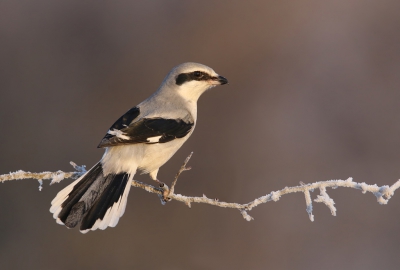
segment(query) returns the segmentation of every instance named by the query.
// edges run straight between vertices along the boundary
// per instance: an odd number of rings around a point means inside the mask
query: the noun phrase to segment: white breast
[[[116,174],[123,173],[135,174],[137,168],[147,173],[154,171],[166,163],[190,136],[193,131],[194,127],[193,127],[190,133],[183,138],[178,139],[165,143],[146,144],[144,143],[128,145],[115,146],[106,148],[106,150],[101,161],[102,163],[104,176],[112,173]]]

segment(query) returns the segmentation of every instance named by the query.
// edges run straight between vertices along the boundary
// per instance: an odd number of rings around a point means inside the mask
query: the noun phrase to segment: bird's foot
[[[165,185],[165,183],[157,179],[154,179],[154,181],[156,181],[159,185],[160,188],[163,188]]]
[[[171,201],[171,198],[168,197],[170,193],[170,190],[168,186],[164,183],[157,179],[153,179],[159,184],[159,187],[162,192],[162,194],[159,194],[159,198],[160,198],[162,204],[164,205],[168,202]]]

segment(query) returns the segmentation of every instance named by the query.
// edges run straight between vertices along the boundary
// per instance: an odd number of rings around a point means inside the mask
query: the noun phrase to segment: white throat
[[[200,84],[196,81],[192,81],[190,82],[186,82],[184,86],[179,88],[178,91],[179,95],[189,102],[192,102],[197,103],[198,100],[201,95],[205,92],[215,86],[213,85],[208,85]]]

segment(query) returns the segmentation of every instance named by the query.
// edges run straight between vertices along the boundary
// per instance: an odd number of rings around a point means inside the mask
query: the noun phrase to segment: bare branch
[[[332,215],[336,216],[336,210],[333,199],[327,194],[327,188],[335,189],[339,187],[344,187],[358,189],[365,193],[370,192],[376,196],[378,203],[383,204],[387,204],[389,200],[400,186],[400,179],[390,187],[386,185],[380,187],[376,185],[369,185],[365,183],[361,183],[353,182],[352,177],[345,180],[336,180],[322,181],[308,184],[300,183],[300,186],[288,187],[277,191],[273,191],[250,202],[244,204],[224,202],[217,199],[212,199],[205,196],[199,197],[192,197],[174,193],[178,178],[182,172],[190,169],[190,167],[186,167],[193,153],[191,153],[186,159],[175,177],[170,188],[166,185],[162,187],[157,187],[134,180],[132,182],[132,186],[143,189],[151,193],[157,194],[163,205],[168,201],[176,200],[185,203],[189,208],[194,203],[201,203],[208,204],[220,207],[238,209],[245,220],[250,221],[254,219],[247,213],[255,207],[261,204],[271,201],[278,201],[283,195],[300,192],[304,193],[306,204],[306,210],[311,221],[314,221],[314,216],[312,212],[313,208],[311,194],[315,189],[319,189],[320,195],[313,201],[324,203],[330,210]],[[71,161],[71,164],[76,171],[74,172],[61,172],[63,171],[51,172],[35,173],[20,171],[3,175],[0,175],[0,182],[30,178],[36,179],[40,182],[39,191],[41,187],[42,180],[52,179],[51,184],[59,182],[66,178],[77,178],[86,172],[85,167],[77,165]]]
[[[330,198],[326,191],[326,187],[324,186],[323,186],[319,188],[320,190],[320,195],[317,196],[317,199],[313,200],[316,202],[321,202],[325,204],[331,211],[331,214],[334,216],[336,216],[336,209],[334,205],[335,204],[333,200],[333,199]]]
[[[311,197],[310,190],[305,190],[304,193],[305,194],[306,206],[307,206],[306,209],[307,212],[311,221],[314,221],[314,215],[312,213],[313,208],[312,203]]]
[[[172,183],[167,196],[171,195],[169,194],[174,194],[174,189],[177,183],[177,181],[180,175],[183,171],[186,171],[191,169],[191,167],[186,167],[186,166],[193,154],[193,152],[191,152],[187,158],[185,160],[179,171],[177,173]],[[164,199],[166,199],[165,197]]]
[[[42,189],[43,180],[47,180],[52,179],[50,185],[57,183],[65,179],[70,178],[75,179],[82,175],[86,172],[85,166],[77,166],[74,162],[70,162],[70,163],[76,171],[74,172],[62,172],[64,171],[51,172],[33,173],[20,170],[12,173],[0,175],[0,182],[3,183],[6,181],[14,180],[31,179],[35,179],[39,181],[39,191],[43,190]]]

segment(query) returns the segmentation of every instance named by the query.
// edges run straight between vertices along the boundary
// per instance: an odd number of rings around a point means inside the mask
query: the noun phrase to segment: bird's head
[[[202,93],[211,88],[220,85],[227,84],[228,80],[224,77],[219,75],[211,68],[207,66],[201,64],[189,62],[188,63],[184,63],[177,66],[167,75],[165,81],[170,87],[176,91],[183,97],[188,100],[195,101],[199,98]]]

